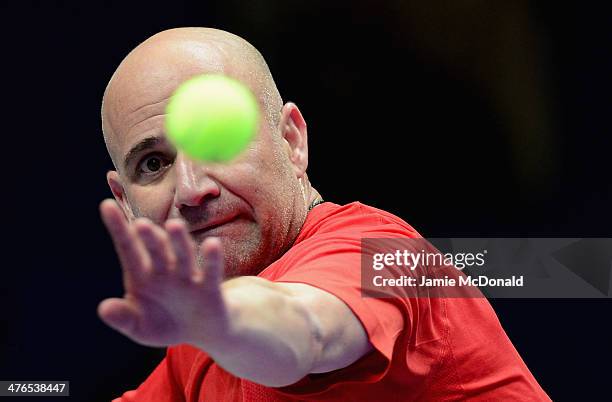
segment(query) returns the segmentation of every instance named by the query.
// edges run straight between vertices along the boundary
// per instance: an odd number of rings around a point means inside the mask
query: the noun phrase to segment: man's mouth
[[[202,236],[212,236],[217,235],[221,228],[226,225],[235,221],[239,218],[239,214],[225,218],[212,220],[203,224],[196,226],[195,229],[190,230],[190,234],[195,238]]]

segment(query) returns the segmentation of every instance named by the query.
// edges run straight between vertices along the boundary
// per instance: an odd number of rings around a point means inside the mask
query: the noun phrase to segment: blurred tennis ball
[[[243,84],[236,80],[220,74],[205,74],[188,79],[176,89],[167,106],[165,123],[167,136],[172,143],[191,158],[208,162],[226,162],[231,160],[244,150],[257,132],[260,117],[258,103],[252,92]]]

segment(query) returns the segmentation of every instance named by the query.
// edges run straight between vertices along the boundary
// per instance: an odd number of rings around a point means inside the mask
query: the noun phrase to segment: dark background
[[[428,237],[475,236],[612,237],[610,161],[611,129],[612,18],[603,6],[588,2],[467,1],[436,2],[398,1],[201,1],[196,2],[44,1],[9,2],[0,6],[2,43],[2,174],[3,260],[0,287],[0,380],[71,380],[72,401],[106,401],[139,384],[163,356],[163,351],[138,346],[105,326],[96,316],[96,305],[104,298],[122,294],[120,268],[97,212],[98,202],[110,195],[104,175],[111,166],[100,130],[100,102],[104,87],[121,59],[137,44],[158,31],[176,26],[211,26],[231,31],[251,41],[266,57],[284,99],[298,103],[309,125],[311,181],[327,200],[342,203],[357,200],[396,213]],[[509,335],[536,378],[554,400],[611,400],[611,300],[550,300],[495,300],[491,301]]]

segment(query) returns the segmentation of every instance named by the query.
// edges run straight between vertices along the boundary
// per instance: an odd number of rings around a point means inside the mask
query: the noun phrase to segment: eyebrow
[[[124,159],[124,167],[128,167],[139,154],[148,149],[153,148],[159,144],[164,141],[163,138],[151,136],[152,137],[147,137],[143,139],[136,144],[129,150]]]

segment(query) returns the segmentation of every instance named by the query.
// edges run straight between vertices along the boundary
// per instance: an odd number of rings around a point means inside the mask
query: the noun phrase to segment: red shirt
[[[361,238],[376,238],[421,237],[411,226],[390,213],[357,202],[342,206],[331,203],[323,203],[312,210],[292,248],[258,275],[274,282],[299,282],[320,288],[336,296],[347,304],[363,325],[375,350],[347,368],[328,373],[310,375],[293,385],[281,388],[269,388],[233,376],[216,365],[204,352],[187,345],[169,347],[165,358],[143,384],[134,391],[129,391],[113,402],[155,402],[178,401],[192,402],[223,401],[268,402],[306,400],[329,401],[440,401],[461,400],[494,401],[531,401],[550,400],[529,371],[505,333],[488,301],[483,298],[362,298],[361,293]]]

